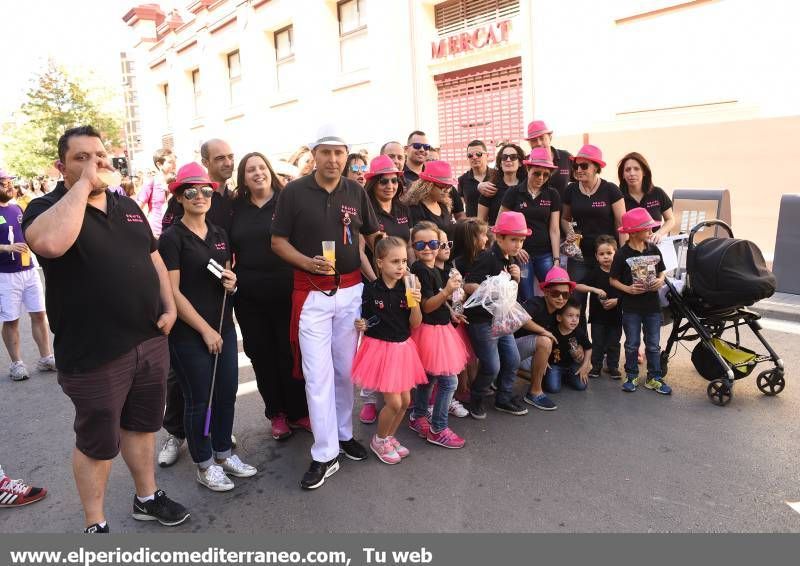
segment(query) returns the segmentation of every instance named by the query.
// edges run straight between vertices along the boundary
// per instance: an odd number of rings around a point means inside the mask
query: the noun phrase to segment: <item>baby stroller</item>
[[[752,242],[734,239],[732,229],[721,220],[704,221],[693,227],[688,238],[685,283],[681,294],[671,280],[666,280],[669,313],[673,319],[672,330],[665,348],[661,354],[662,373],[666,375],[671,351],[679,341],[699,341],[694,347],[691,358],[698,373],[710,382],[707,388],[707,395],[713,404],[723,406],[731,401],[734,381],[748,376],[759,363],[768,362],[774,366],[757,374],[757,388],[767,396],[777,395],[785,388],[784,364],[761,334],[760,315],[746,307],[775,293],[776,279],[767,268],[760,250]],[[743,326],[749,327],[767,351],[768,355],[759,354],[741,345],[739,328]],[[698,231],[713,225],[722,228],[729,234],[727,238],[708,238],[695,245],[694,240]],[[723,333],[734,330],[735,341],[724,340]]]

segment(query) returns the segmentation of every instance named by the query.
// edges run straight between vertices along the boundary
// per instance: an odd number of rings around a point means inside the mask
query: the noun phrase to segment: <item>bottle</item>
[[[8,226],[8,241],[9,245],[13,245],[14,243],[14,233],[13,228],[12,226]],[[11,259],[13,260],[15,259],[15,255],[13,251],[9,253],[11,253]]]

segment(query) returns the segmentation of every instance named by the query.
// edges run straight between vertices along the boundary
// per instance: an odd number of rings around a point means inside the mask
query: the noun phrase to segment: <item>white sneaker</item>
[[[180,449],[184,442],[184,440],[170,434],[164,442],[158,456],[158,463],[160,467],[165,467],[172,466],[178,459]]]
[[[57,371],[54,355],[52,354],[41,358],[37,361],[36,368],[37,371]]]
[[[9,367],[9,373],[11,381],[22,381],[28,379],[29,377],[28,371],[23,361],[20,360],[16,362],[12,362]]]
[[[196,477],[197,481],[211,490],[219,492],[227,491],[231,490],[235,487],[233,482],[228,477],[221,466],[217,465],[211,465],[205,470],[201,470],[198,466]]]
[[[463,404],[454,398],[449,405],[449,414],[459,418],[463,418],[469,416],[469,411],[462,405]]]
[[[232,455],[220,464],[223,470],[227,473],[237,477],[251,477],[257,473],[257,469],[254,467],[242,462],[237,455]]]

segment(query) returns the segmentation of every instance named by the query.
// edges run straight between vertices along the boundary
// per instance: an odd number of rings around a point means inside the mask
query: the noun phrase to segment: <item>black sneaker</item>
[[[322,485],[326,479],[338,471],[339,467],[338,457],[326,462],[312,461],[308,470],[304,475],[300,483],[301,488],[308,490],[316,489]]]
[[[352,437],[350,440],[339,442],[340,446],[340,454],[344,454],[349,459],[357,461],[365,460],[368,456],[367,449]]]
[[[518,416],[522,416],[528,414],[528,409],[515,399],[510,399],[504,402],[496,401],[494,406],[497,411],[503,412],[514,415]]]
[[[181,524],[191,516],[184,506],[168,498],[166,494],[163,490],[157,490],[153,500],[142,502],[134,495],[132,515],[134,519],[142,521],[157,521],[161,524],[167,526],[175,526]]]
[[[101,527],[98,523],[85,527],[84,534],[106,534],[111,533],[107,522],[105,526]]]
[[[608,367],[607,372],[612,379],[617,380],[621,379],[622,375],[621,371],[617,368],[609,368]]]
[[[593,367],[588,373],[588,377],[593,379],[595,378],[599,378],[601,374],[601,370],[602,369]]]
[[[483,406],[483,398],[473,398],[468,405],[468,410],[471,417],[478,420],[484,420],[486,417],[486,412]]]

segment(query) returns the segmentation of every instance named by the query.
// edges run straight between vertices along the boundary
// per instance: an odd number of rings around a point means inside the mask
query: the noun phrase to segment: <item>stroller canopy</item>
[[[687,259],[690,290],[709,304],[723,306],[746,306],[773,295],[776,288],[776,279],[768,269],[760,249],[750,241],[731,238],[711,238],[701,242],[690,251]]]

